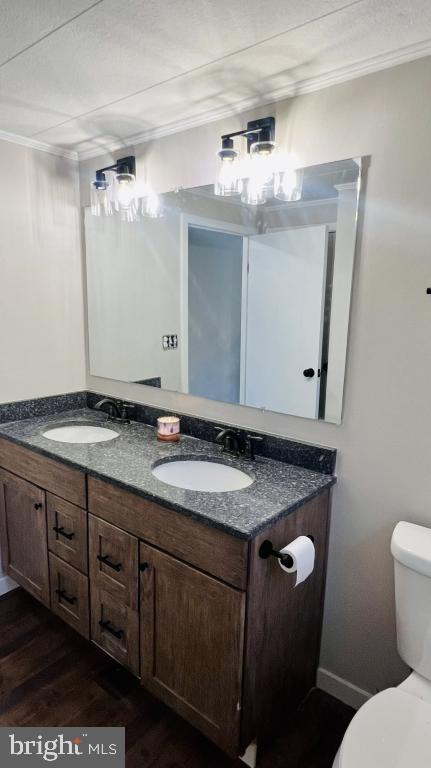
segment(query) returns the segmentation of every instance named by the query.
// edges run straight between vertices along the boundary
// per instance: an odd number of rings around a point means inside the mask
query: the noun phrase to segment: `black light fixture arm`
[[[110,171],[118,173],[122,173],[136,175],[136,169],[135,156],[127,156],[119,159],[114,163],[103,168],[96,170],[95,179],[95,185],[105,186],[106,182],[105,172]]]
[[[246,129],[222,135],[221,137],[223,150],[233,148],[233,138],[240,136],[243,136],[247,138],[247,148],[249,152],[252,145],[253,144],[258,141],[274,141],[275,135],[275,117],[267,117],[248,122]]]

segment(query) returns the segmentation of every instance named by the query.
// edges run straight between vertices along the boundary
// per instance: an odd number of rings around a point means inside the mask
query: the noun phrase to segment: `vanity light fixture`
[[[275,120],[272,116],[248,122],[244,130],[222,135],[222,147],[217,153],[219,163],[214,192],[216,196],[229,196],[240,195],[243,203],[251,205],[261,205],[273,197],[290,202],[301,200],[303,172],[293,167],[288,156],[276,148],[275,139]],[[247,140],[247,152],[242,157],[234,146],[234,140],[237,136]]]
[[[121,159],[112,164],[96,171],[95,180],[91,182],[91,211],[93,215],[112,215],[115,210],[119,212],[122,219],[128,221],[133,221],[137,218],[138,206],[136,195],[135,156],[129,156]]]
[[[272,176],[270,158],[275,148],[274,136],[275,132],[275,120],[272,116],[248,122],[245,129],[221,136],[222,146],[217,155],[220,162],[214,190],[215,194],[221,196],[231,196],[241,194],[241,201],[252,204],[259,204],[266,201],[266,192],[265,187]],[[234,140],[238,137],[244,137],[247,142],[247,153],[244,157],[240,157],[239,153],[234,147]]]

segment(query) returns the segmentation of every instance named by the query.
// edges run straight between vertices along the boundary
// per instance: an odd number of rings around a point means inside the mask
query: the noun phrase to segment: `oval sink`
[[[74,424],[59,426],[47,429],[42,434],[45,438],[56,441],[66,443],[75,443],[84,444],[97,443],[111,440],[117,437],[119,433],[112,429],[90,424]]]
[[[166,484],[185,489],[206,492],[225,492],[239,490],[247,487],[253,483],[253,478],[240,470],[225,464],[201,460],[178,460],[159,464],[152,469],[153,475]]]

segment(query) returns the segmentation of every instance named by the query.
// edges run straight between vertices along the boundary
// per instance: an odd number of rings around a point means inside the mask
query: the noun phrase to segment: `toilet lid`
[[[372,697],[356,714],[346,732],[340,751],[339,760],[340,768],[429,768],[431,764],[431,704],[397,688],[390,688]]]

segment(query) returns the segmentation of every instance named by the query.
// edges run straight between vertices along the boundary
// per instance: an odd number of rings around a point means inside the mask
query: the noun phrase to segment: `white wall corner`
[[[317,673],[317,687],[333,696],[354,709],[359,709],[366,701],[372,697],[371,693],[362,689],[346,680],[319,666]]]

